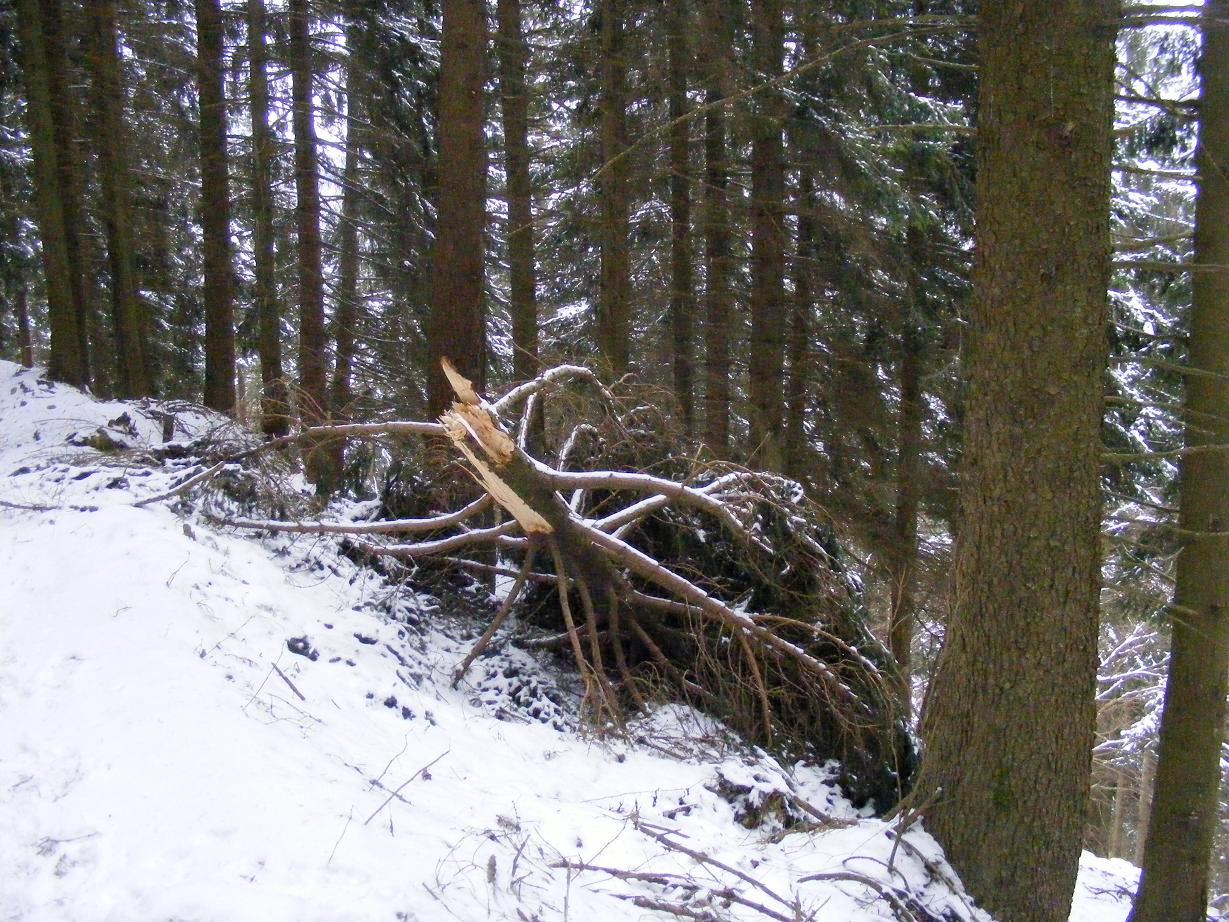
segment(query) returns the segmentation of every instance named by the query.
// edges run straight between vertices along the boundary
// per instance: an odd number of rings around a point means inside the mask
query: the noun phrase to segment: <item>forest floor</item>
[[[845,801],[824,766],[785,765],[738,745],[719,725],[681,706],[664,705],[617,735],[598,738],[578,720],[578,691],[568,671],[501,638],[454,691],[451,674],[484,626],[345,559],[332,539],[242,536],[214,527],[188,504],[134,506],[204,468],[193,454],[157,459],[163,409],[176,411],[175,438],[184,444],[226,422],[198,408],[99,401],[0,361],[0,847],[0,922],[126,922],[519,920],[533,922],[689,918],[715,920],[987,920],[963,892],[933,839],[916,824],[905,833]],[[1071,922],[1121,922],[1128,911],[1134,868],[1085,855]],[[360,516],[359,505],[333,514]]]

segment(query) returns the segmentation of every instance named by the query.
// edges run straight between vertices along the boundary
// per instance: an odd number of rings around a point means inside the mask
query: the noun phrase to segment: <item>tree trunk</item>
[[[916,615],[915,591],[919,546],[918,532],[919,498],[923,470],[921,454],[922,440],[921,346],[918,324],[923,313],[924,294],[921,273],[923,265],[924,239],[920,230],[912,226],[907,230],[906,255],[909,265],[910,303],[902,305],[899,326],[898,382],[900,401],[897,423],[898,454],[896,476],[896,491],[890,569],[890,619],[889,648],[897,667],[901,686],[902,706],[911,711],[911,653]]]
[[[298,406],[301,423],[305,427],[323,424],[329,417],[327,382],[319,184],[312,92],[313,63],[311,49],[310,20],[306,0],[291,0],[289,5],[290,23],[289,63],[292,79],[294,163],[298,249],[299,315],[299,383]],[[334,489],[336,472],[331,463],[333,457],[324,447],[312,443],[306,449],[306,476],[325,495]]]
[[[252,206],[253,220],[254,298],[258,329],[258,348],[262,382],[261,405],[261,431],[272,437],[284,436],[289,430],[289,395],[282,364],[281,333],[281,312],[276,279],[274,209],[272,189],[272,168],[276,155],[276,143],[270,129],[268,79],[267,75],[266,12],[264,0],[247,0],[247,19],[249,42],[249,75],[253,154],[252,161]]]
[[[628,240],[630,217],[628,162],[624,154],[627,147],[626,102],[626,65],[624,45],[623,0],[600,0],[601,56],[600,140],[602,166],[600,172],[601,225],[600,230],[601,262],[601,280],[597,317],[597,340],[599,349],[614,376],[621,376],[628,368],[630,357],[630,261]]]
[[[528,50],[522,31],[520,0],[497,0],[499,84],[504,141],[504,158],[508,215],[507,237],[510,290],[509,309],[512,321],[514,378],[519,381],[531,380],[538,372],[538,324],[536,294],[536,272],[528,130],[528,89],[526,81]]]
[[[358,49],[360,40],[356,18],[352,10],[347,28],[346,115],[346,149],[343,176],[342,209],[339,229],[338,282],[334,319],[335,339],[335,363],[330,402],[333,417],[340,420],[349,419],[352,396],[352,380],[360,299],[359,282],[359,223],[360,185],[359,164],[363,141],[363,125],[366,119],[363,102],[365,89]],[[342,459],[340,443],[334,457],[339,466]]]
[[[787,343],[789,372],[785,389],[785,411],[783,455],[785,473],[796,479],[803,478],[807,450],[805,420],[812,367],[812,353],[810,345],[810,320],[814,307],[814,295],[812,281],[816,254],[814,209],[816,205],[813,169],[804,157],[799,172],[797,203],[798,209],[798,227],[793,276],[794,288]]]
[[[26,86],[26,117],[33,157],[33,180],[50,326],[50,351],[48,371],[53,379],[79,386],[89,386],[88,365],[82,346],[79,275],[70,247],[64,203],[66,195],[60,161],[63,154],[58,139],[52,101],[53,87],[51,72],[59,66],[61,73],[57,85],[63,90],[62,44],[48,40],[51,26],[44,16],[46,3],[35,0],[18,0],[17,17],[23,52],[23,70]],[[58,48],[62,56],[58,64],[51,60],[52,51]]]
[[[230,235],[230,200],[228,187],[223,57],[223,29],[220,0],[195,0],[198,57],[197,72],[200,118],[201,219],[204,283],[202,292],[205,312],[205,367],[204,404],[212,409],[229,414],[235,407],[235,340],[233,314],[233,269]]]
[[[782,469],[785,307],[784,303],[785,231],[783,217],[784,185],[783,100],[777,88],[764,88],[756,94],[752,122],[753,137],[751,166],[752,254],[751,324],[749,366],[749,392],[750,456],[754,465],[777,470]],[[752,7],[754,79],[763,83],[778,77],[782,71],[784,27],[780,0],[757,0]]]
[[[1131,922],[1202,922],[1207,916],[1209,864],[1216,830],[1227,695],[1229,691],[1229,569],[1225,560],[1225,540],[1229,532],[1229,458],[1222,449],[1229,444],[1229,268],[1229,182],[1222,157],[1229,148],[1229,0],[1208,0],[1203,11],[1202,89],[1197,159],[1199,175],[1195,222],[1195,262],[1209,267],[1193,274],[1192,309],[1188,338],[1190,371],[1185,380],[1186,455],[1181,460],[1179,522],[1184,543],[1177,562],[1170,663],[1160,730],[1155,788],[1139,886]]]
[[[672,3],[667,10],[669,85],[669,115],[671,122],[669,145],[670,175],[671,265],[671,290],[670,309],[672,336],[672,364],[674,391],[679,404],[684,429],[690,435],[695,429],[693,387],[692,324],[694,309],[691,226],[690,120],[683,118],[687,110],[688,52],[687,32],[690,22],[688,4]]]
[[[483,93],[488,32],[485,5],[481,0],[444,0],[439,110],[438,214],[431,315],[429,325],[429,378],[428,413],[434,419],[451,404],[451,392],[440,369],[440,358],[449,357],[458,370],[481,391],[485,388],[487,369],[484,252],[486,177],[487,162],[483,129]]]
[[[15,303],[15,309],[18,331],[18,342],[21,364],[28,369],[33,366],[34,362],[33,344],[28,309],[28,297],[25,282],[19,284],[16,294]]]
[[[977,166],[977,228],[973,310],[966,342],[967,389],[960,523],[954,573],[954,608],[924,723],[927,748],[918,798],[926,807],[927,825],[982,908],[1010,922],[1066,922],[1070,908],[1085,820],[1094,718],[1101,502],[1098,482],[1109,268],[1110,169],[1116,3],[1111,0],[1060,0],[1045,4],[983,0],[980,9],[980,85]]]
[[[143,328],[142,308],[138,299],[130,199],[131,176],[128,163],[128,144],[124,115],[124,91],[118,45],[115,0],[97,0],[90,5],[93,49],[90,58],[93,73],[95,114],[98,121],[96,153],[98,158],[102,213],[109,259],[115,362],[115,394],[123,399],[150,395],[151,389],[144,347],[148,338]]]
[[[716,104],[731,94],[730,58],[732,51],[733,31],[728,4],[717,0],[708,0],[705,8],[707,41],[705,51],[707,61],[705,103],[705,189],[702,218],[705,256],[704,334],[705,348],[705,443],[717,457],[728,457],[730,448],[731,357],[730,340],[733,297],[730,262],[729,156],[725,107]]]

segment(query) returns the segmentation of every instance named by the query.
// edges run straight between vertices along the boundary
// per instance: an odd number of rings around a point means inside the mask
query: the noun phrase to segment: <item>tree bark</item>
[[[793,274],[794,287],[792,309],[790,313],[787,349],[789,372],[785,387],[785,410],[783,456],[785,473],[798,480],[804,476],[807,451],[805,421],[813,362],[809,331],[814,307],[813,274],[816,255],[814,210],[816,205],[813,167],[804,159],[799,171],[797,202],[798,212],[797,236]]]
[[[268,62],[266,12],[264,0],[247,0],[247,18],[249,45],[249,75],[253,154],[252,159],[252,203],[253,221],[254,297],[258,329],[258,348],[262,382],[261,405],[261,431],[275,438],[289,432],[289,395],[282,362],[281,335],[281,310],[276,281],[274,210],[272,187],[272,169],[276,154],[276,143],[270,129],[267,66]]]
[[[906,256],[909,266],[910,302],[902,306],[899,329],[898,383],[900,399],[897,422],[897,450],[896,491],[890,569],[890,619],[889,646],[899,674],[902,706],[911,711],[911,653],[916,615],[915,585],[917,581],[919,498],[923,473],[922,442],[921,342],[918,324],[923,313],[924,290],[921,276],[924,247],[923,233],[912,225],[907,231]]]
[[[360,185],[359,164],[363,143],[365,114],[363,101],[366,90],[359,55],[360,36],[356,18],[352,9],[347,27],[346,110],[346,149],[343,176],[342,209],[339,231],[338,282],[334,320],[335,338],[335,362],[330,401],[333,416],[337,419],[349,419],[352,396],[352,380],[360,302],[359,277],[359,223]],[[341,463],[340,449],[335,459]]]
[[[312,91],[313,66],[309,16],[307,0],[291,0],[289,5],[290,21],[289,63],[292,81],[294,153],[298,250],[299,314],[299,383],[298,406],[300,419],[304,427],[320,425],[329,419],[326,362],[326,347],[318,169]],[[306,475],[322,493],[332,492],[336,474],[331,463],[333,456],[320,445],[310,443],[306,453]]]
[[[1060,0],[1045,4],[984,0],[980,7],[980,87],[977,162],[977,227],[973,309],[966,341],[967,391],[960,522],[954,573],[954,608],[923,726],[927,747],[919,793],[930,829],[982,908],[1010,922],[1065,922],[1069,914],[1085,820],[1094,719],[1101,503],[1098,476],[1106,339],[1115,20],[1115,0]]]
[[[451,393],[440,369],[440,360],[446,356],[480,392],[485,388],[487,370],[484,250],[486,178],[487,162],[483,129],[483,92],[488,29],[483,0],[444,0],[439,112],[438,214],[432,304],[428,333],[430,354],[428,412],[435,419],[451,404]]]
[[[624,153],[627,147],[626,66],[624,43],[623,0],[600,0],[601,62],[600,138],[602,164],[600,175],[601,225],[600,229],[601,281],[597,314],[597,339],[599,349],[615,378],[626,372],[630,361],[631,303],[630,259],[629,250],[630,198],[628,161]]]
[[[83,335],[79,270],[68,242],[77,229],[69,230],[64,204],[68,191],[64,188],[61,161],[66,152],[61,149],[52,100],[56,87],[63,91],[63,42],[51,41],[49,32],[58,26],[58,5],[52,0],[18,0],[17,17],[22,45],[22,60],[27,99],[26,116],[33,158],[35,199],[50,325],[49,375],[56,380],[83,387],[89,384],[87,355],[82,350]],[[45,18],[46,7],[53,7],[54,24]],[[58,66],[61,70],[60,79],[53,82],[51,72]],[[61,56],[58,65],[50,59],[57,48]]]
[[[1229,675],[1229,571],[1224,558],[1229,531],[1229,456],[1220,451],[1194,451],[1181,458],[1179,523],[1186,540],[1177,561],[1170,662],[1160,732],[1155,784],[1139,886],[1131,922],[1203,922],[1207,913],[1210,857],[1219,820],[1218,807]],[[1229,183],[1224,156],[1229,149],[1229,0],[1208,0],[1203,9],[1202,87],[1197,155],[1198,175],[1194,240],[1195,262],[1207,267],[1193,274],[1188,364],[1193,371],[1185,377],[1186,445],[1191,448],[1229,445],[1229,268]]]
[[[730,212],[728,197],[729,163],[726,111],[719,102],[730,95],[731,85],[730,59],[732,53],[733,31],[728,4],[717,0],[708,0],[705,7],[706,60],[705,123],[705,189],[702,220],[703,224],[705,275],[704,311],[705,443],[717,457],[728,457],[730,448],[731,359],[730,339],[733,298],[730,263],[731,243]]]
[[[223,29],[220,0],[195,0],[197,35],[197,79],[200,111],[199,132],[201,182],[201,220],[204,281],[202,293],[205,312],[205,365],[204,404],[214,410],[229,413],[235,408],[235,342],[233,308],[234,281],[230,232],[230,202],[228,178],[223,58]]]
[[[34,365],[33,344],[28,309],[28,298],[26,285],[22,282],[17,289],[15,300],[15,310],[17,322],[18,342],[21,364],[28,369]]]
[[[538,372],[538,323],[536,293],[536,270],[530,163],[527,70],[528,50],[522,31],[520,0],[497,0],[499,85],[504,141],[504,159],[508,216],[507,237],[510,291],[509,309],[512,321],[514,378],[519,381],[531,380]]]
[[[750,457],[756,466],[778,470],[782,469],[785,304],[784,277],[786,236],[783,218],[784,191],[783,98],[776,88],[765,88],[756,93],[752,123],[751,195],[752,223],[752,285],[750,303],[751,322],[749,366],[749,399]],[[777,78],[782,72],[784,33],[783,11],[780,0],[758,0],[752,6],[754,79],[763,83]]]
[[[152,393],[145,351],[147,336],[144,326],[135,273],[135,253],[131,217],[128,142],[124,116],[125,95],[118,46],[115,0],[97,0],[90,5],[93,49],[89,59],[92,67],[95,112],[98,122],[96,153],[98,157],[102,212],[109,260],[116,376],[114,393],[121,398],[135,398]]]
[[[671,123],[669,143],[671,246],[671,289],[670,308],[672,339],[672,372],[675,395],[678,401],[684,430],[690,435],[695,429],[693,382],[692,329],[695,306],[691,238],[691,188],[690,143],[691,120],[683,118],[688,108],[688,64],[689,58],[687,32],[690,21],[688,3],[672,3],[666,11],[668,43],[669,98],[668,107]]]

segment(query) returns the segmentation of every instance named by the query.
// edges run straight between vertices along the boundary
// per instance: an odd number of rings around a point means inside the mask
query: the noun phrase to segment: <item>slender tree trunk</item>
[[[299,383],[298,404],[300,420],[304,426],[320,425],[329,419],[327,379],[319,183],[312,91],[313,64],[311,48],[310,23],[307,0],[291,0],[289,5],[290,23],[289,63],[292,80],[293,122],[299,298]],[[333,456],[321,446],[309,445],[306,454],[306,475],[326,495],[335,488],[336,471],[332,469]]]
[[[730,341],[733,300],[730,261],[729,157],[726,107],[716,104],[731,94],[730,58],[732,51],[733,31],[728,4],[715,0],[708,0],[705,9],[706,58],[705,125],[705,189],[702,220],[704,241],[705,283],[704,305],[705,443],[718,457],[728,457],[730,448],[731,358]]]
[[[233,270],[230,234],[230,203],[227,164],[223,55],[223,29],[220,0],[195,0],[197,35],[197,75],[200,113],[201,215],[204,282],[202,293],[205,311],[205,370],[204,403],[213,410],[230,413],[235,407],[235,341],[233,311]]]
[[[803,477],[806,457],[805,419],[810,381],[813,372],[809,330],[815,302],[812,281],[816,255],[814,210],[816,206],[813,169],[804,159],[799,169],[798,192],[798,224],[793,276],[794,286],[792,310],[790,314],[787,347],[789,372],[785,387],[784,470],[790,477],[799,478]]]
[[[1134,864],[1143,867],[1153,797],[1156,766],[1156,754],[1151,750],[1145,750],[1141,755],[1141,767],[1139,779],[1136,819],[1136,844]]]
[[[898,383],[900,398],[897,425],[898,456],[896,474],[896,493],[892,543],[889,647],[898,670],[903,707],[911,710],[911,653],[916,615],[915,591],[919,548],[918,526],[922,468],[922,439],[921,342],[918,328],[925,298],[921,273],[924,255],[924,238],[918,229],[909,227],[906,245],[910,279],[910,303],[902,306],[899,328]]]
[[[26,87],[26,116],[32,151],[36,208],[50,324],[50,351],[48,370],[53,379],[79,386],[88,386],[88,372],[81,346],[80,314],[74,290],[73,276],[75,271],[68,244],[59,149],[51,101],[52,87],[49,72],[52,68],[43,4],[40,0],[17,0],[17,18],[23,53],[22,63]]]
[[[513,339],[513,375],[518,380],[529,380],[538,373],[538,324],[536,294],[536,271],[529,147],[528,142],[528,89],[526,81],[528,50],[522,31],[520,0],[497,0],[499,82],[504,141],[504,158],[508,215],[508,252],[510,283],[510,309]]]
[[[90,59],[93,71],[95,112],[98,122],[96,154],[98,158],[103,220],[107,243],[110,271],[113,333],[115,350],[115,393],[123,399],[149,395],[151,390],[144,347],[146,341],[135,273],[135,253],[131,217],[130,192],[131,177],[128,162],[128,142],[124,117],[124,90],[118,46],[115,0],[97,0],[90,5],[93,47]]]
[[[1229,455],[1200,448],[1229,446],[1229,268],[1229,106],[1229,0],[1208,0],[1203,9],[1202,89],[1197,157],[1199,175],[1195,223],[1195,261],[1210,268],[1193,273],[1192,309],[1188,339],[1190,372],[1186,378],[1186,446],[1192,450],[1181,459],[1179,521],[1184,541],[1177,563],[1170,662],[1160,734],[1155,786],[1139,889],[1131,918],[1135,922],[1203,922],[1207,913],[1210,857],[1219,818],[1218,806],[1229,677],[1229,567],[1224,556],[1229,529]]]
[[[786,236],[783,218],[784,191],[783,100],[778,90],[765,89],[756,94],[752,128],[753,132],[751,170],[752,246],[751,335],[749,366],[749,392],[750,456],[756,465],[778,470],[782,467],[785,305],[784,277]],[[782,70],[784,27],[780,0],[757,0],[752,7],[754,78],[762,83],[778,77]]]
[[[1101,414],[1106,341],[1115,20],[1115,0],[1059,0],[1044,4],[983,0],[980,6],[980,84],[977,163],[977,227],[973,309],[966,341],[967,390],[960,523],[954,573],[954,608],[925,717],[926,754],[917,797],[926,807],[927,825],[980,905],[1006,922],[1067,922],[1087,809],[1097,652],[1099,570]]]
[[[253,251],[255,276],[254,297],[258,330],[258,352],[260,360],[262,384],[261,403],[261,429],[266,435],[277,437],[289,432],[289,395],[282,364],[281,331],[281,310],[276,281],[274,205],[272,190],[272,168],[276,155],[276,143],[270,129],[268,79],[267,75],[266,12],[264,0],[247,0],[247,18],[249,45],[249,76],[253,155],[252,173]]]
[[[1124,857],[1122,842],[1122,836],[1127,802],[1130,789],[1121,770],[1114,769],[1115,789],[1109,829],[1107,857],[1114,858]]]
[[[22,282],[17,289],[15,300],[15,310],[18,329],[18,342],[21,364],[27,368],[33,367],[34,361],[34,355],[32,337],[28,309],[28,297],[26,285]]]
[[[670,173],[671,263],[671,292],[670,307],[672,338],[672,366],[674,390],[678,401],[685,430],[690,435],[695,429],[693,383],[692,329],[695,306],[691,238],[691,215],[690,120],[683,118],[688,108],[688,49],[687,32],[690,21],[688,3],[668,4],[667,16],[669,71],[669,115],[671,122],[669,145]]]
[[[428,412],[434,419],[451,404],[452,395],[440,368],[440,358],[449,357],[458,370],[481,392],[485,387],[487,371],[484,255],[485,207],[487,161],[483,130],[483,93],[488,33],[485,4],[482,0],[444,0],[439,112],[438,214],[431,316],[428,329],[430,354]]]
[[[628,160],[623,154],[627,147],[626,102],[626,65],[624,45],[623,0],[601,0],[601,75],[600,130],[602,167],[600,175],[600,193],[602,216],[600,233],[601,255],[601,282],[597,316],[597,340],[600,351],[616,377],[626,372],[630,360],[631,296],[629,241],[630,201]]]
[[[358,49],[360,41],[355,17],[351,14],[347,32],[346,109],[346,150],[343,172],[342,212],[339,230],[338,285],[334,319],[335,339],[335,363],[331,394],[331,407],[334,419],[349,420],[352,396],[352,380],[360,302],[359,279],[359,222],[360,186],[359,164],[363,140],[363,124],[366,118],[363,102],[365,89]],[[340,443],[335,457],[339,465],[342,459]]]

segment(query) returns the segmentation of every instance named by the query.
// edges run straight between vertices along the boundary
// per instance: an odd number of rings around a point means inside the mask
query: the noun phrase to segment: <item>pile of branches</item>
[[[390,557],[514,578],[489,626],[453,675],[457,684],[510,617],[545,608],[557,631],[536,643],[569,651],[581,674],[588,713],[599,725],[621,725],[627,713],[663,696],[687,701],[722,718],[752,742],[790,757],[840,760],[849,793],[886,810],[905,792],[916,757],[897,701],[889,654],[868,631],[856,584],[845,572],[833,533],[796,483],[775,475],[688,460],[651,406],[626,409],[587,368],[560,365],[488,404],[446,363],[457,401],[438,423],[410,422],[320,427],[302,433],[313,439],[421,436],[452,455],[480,488],[476,497],[434,514],[358,523],[231,519],[228,524],[239,528],[340,534],[374,558]],[[546,413],[548,399],[563,405],[579,386],[591,391],[592,399]]]

